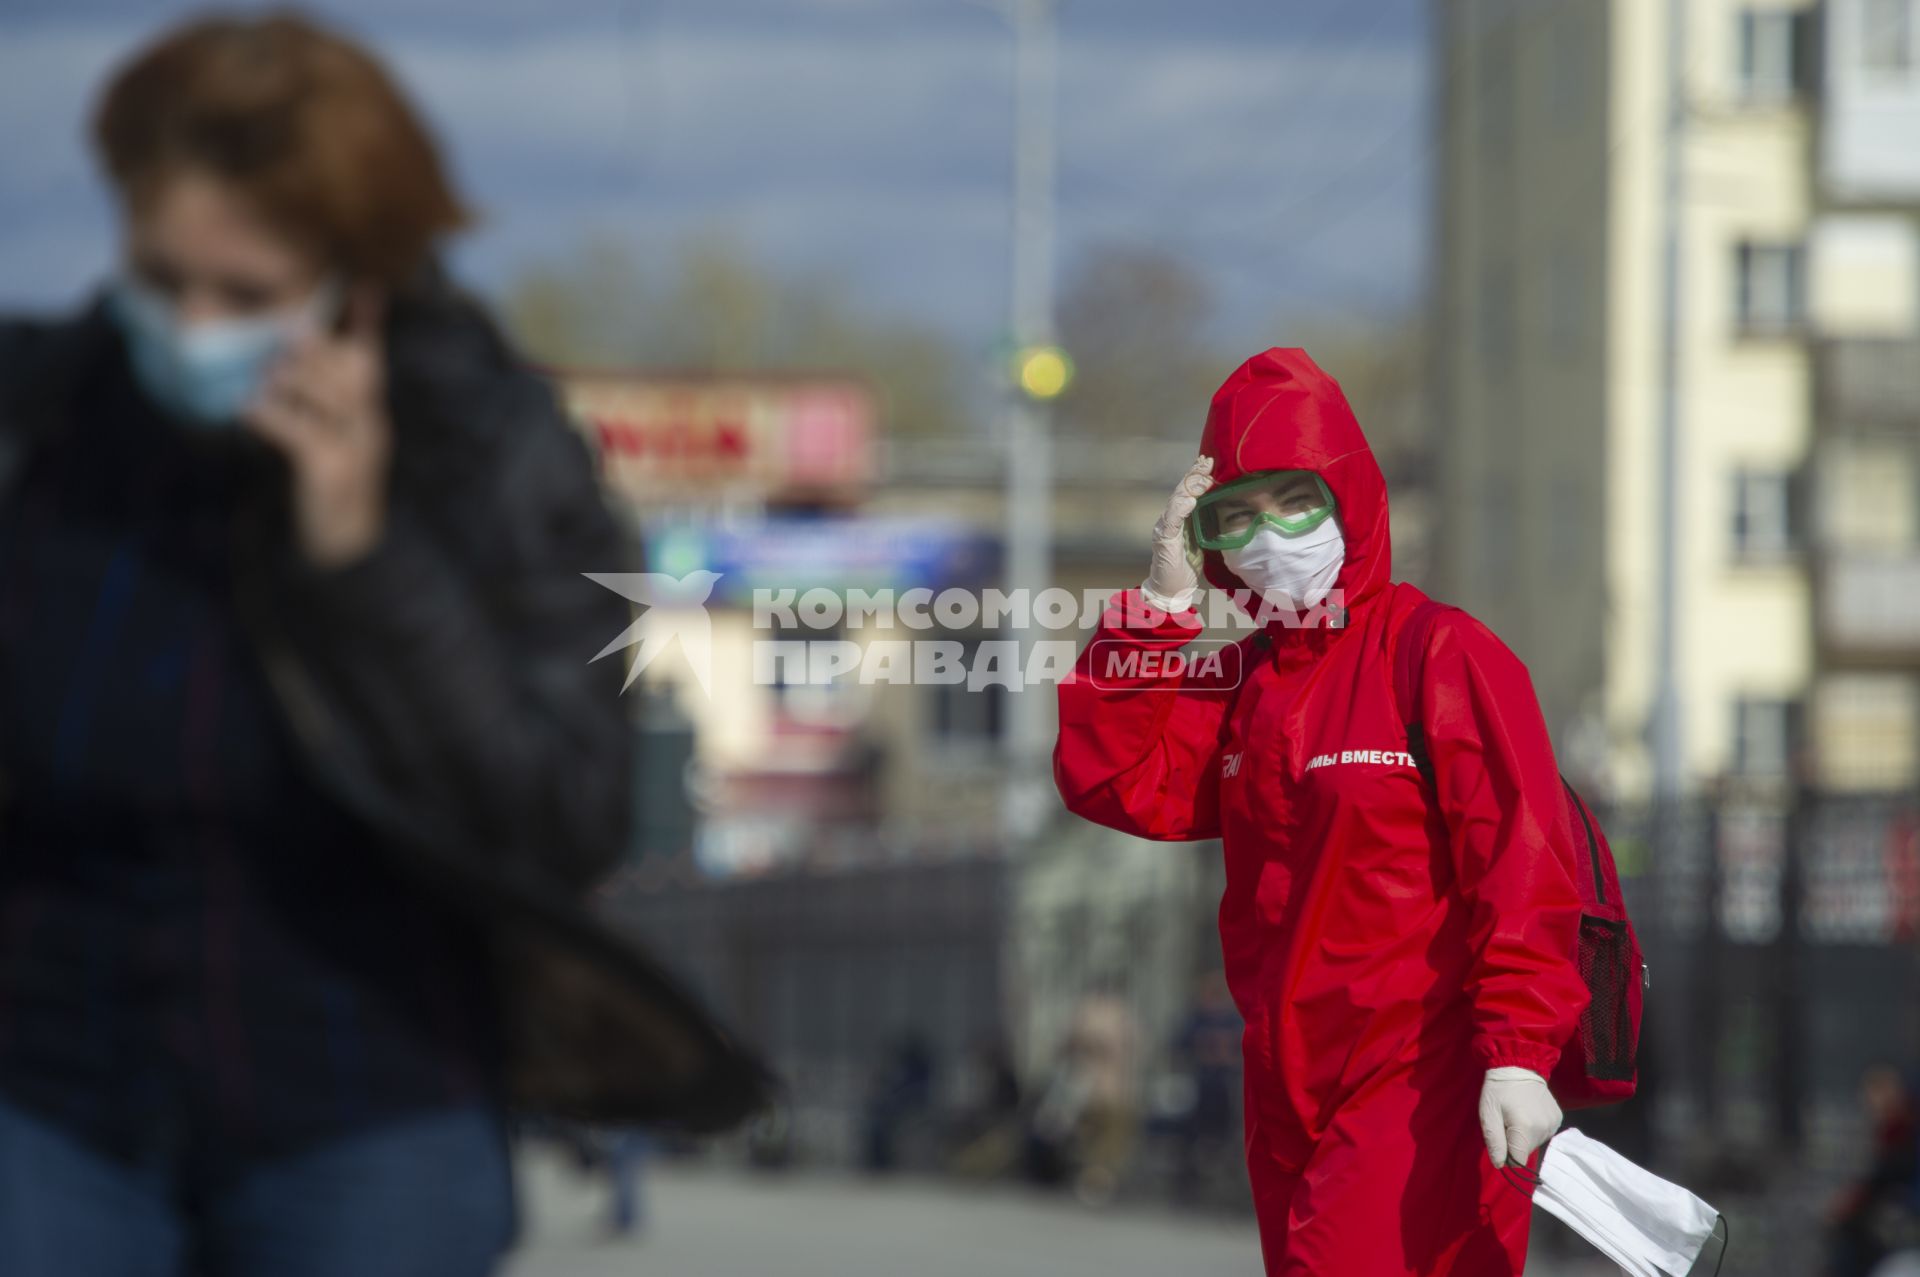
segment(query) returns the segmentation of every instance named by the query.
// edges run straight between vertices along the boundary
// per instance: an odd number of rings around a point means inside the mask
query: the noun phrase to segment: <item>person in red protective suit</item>
[[[1153,571],[1143,589],[1118,595],[1061,693],[1055,781],[1070,810],[1145,839],[1223,839],[1227,883],[1218,916],[1229,985],[1244,1020],[1245,1146],[1269,1274],[1518,1276],[1523,1268],[1531,1203],[1502,1167],[1526,1164],[1561,1121],[1545,1082],[1588,999],[1573,959],[1579,909],[1560,777],[1525,666],[1481,623],[1452,610],[1432,625],[1418,702],[1433,782],[1416,765],[1392,687],[1395,634],[1424,595],[1391,579],[1384,479],[1339,386],[1300,350],[1274,349],[1246,361],[1214,395],[1197,462],[1157,527]],[[1187,644],[1201,633],[1189,547],[1201,548],[1205,574],[1261,623],[1218,661],[1140,658]]]

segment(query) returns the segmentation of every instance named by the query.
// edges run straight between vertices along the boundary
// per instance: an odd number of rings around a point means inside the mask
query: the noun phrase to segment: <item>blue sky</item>
[[[696,233],[732,238],[780,270],[836,275],[868,307],[934,324],[965,340],[987,342],[1004,325],[1007,289],[1011,45],[1006,22],[983,0],[348,0],[311,11],[373,41],[393,64],[450,149],[457,177],[486,219],[455,256],[467,276],[488,290],[589,236],[625,240],[646,260],[659,261]],[[1060,37],[1060,257],[1064,269],[1091,244],[1154,244],[1189,260],[1213,289],[1221,338],[1267,338],[1275,317],[1372,318],[1415,304],[1421,288],[1430,125],[1422,0],[1065,0]],[[79,294],[113,259],[112,215],[83,143],[85,113],[106,72],[159,25],[192,9],[150,3],[8,0],[0,27],[0,307],[59,305]]]

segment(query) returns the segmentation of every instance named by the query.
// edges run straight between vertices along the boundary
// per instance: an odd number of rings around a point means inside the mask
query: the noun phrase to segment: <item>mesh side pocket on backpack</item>
[[[1635,1075],[1636,1042],[1628,991],[1638,974],[1632,970],[1631,950],[1625,922],[1583,914],[1580,923],[1577,957],[1580,973],[1589,991],[1590,1001],[1580,1020],[1579,1031],[1588,1076],[1601,1080],[1631,1080]]]

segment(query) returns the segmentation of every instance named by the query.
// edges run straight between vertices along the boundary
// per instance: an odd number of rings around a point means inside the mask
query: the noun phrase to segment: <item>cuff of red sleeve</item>
[[[1522,1039],[1477,1037],[1473,1044],[1473,1053],[1483,1068],[1488,1070],[1503,1067],[1518,1067],[1528,1069],[1544,1077],[1550,1077],[1561,1053],[1559,1048]]]

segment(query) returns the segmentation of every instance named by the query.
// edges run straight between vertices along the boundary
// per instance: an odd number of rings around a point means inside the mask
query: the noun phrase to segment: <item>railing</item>
[[[1820,428],[1827,431],[1878,433],[1897,431],[1920,433],[1920,340],[1909,338],[1830,339],[1815,344],[1815,409]]]
[[[1823,558],[1817,577],[1817,625],[1820,644],[1827,653],[1840,658],[1910,660],[1920,655],[1920,550],[1904,552],[1870,553],[1862,551],[1834,551]]]

